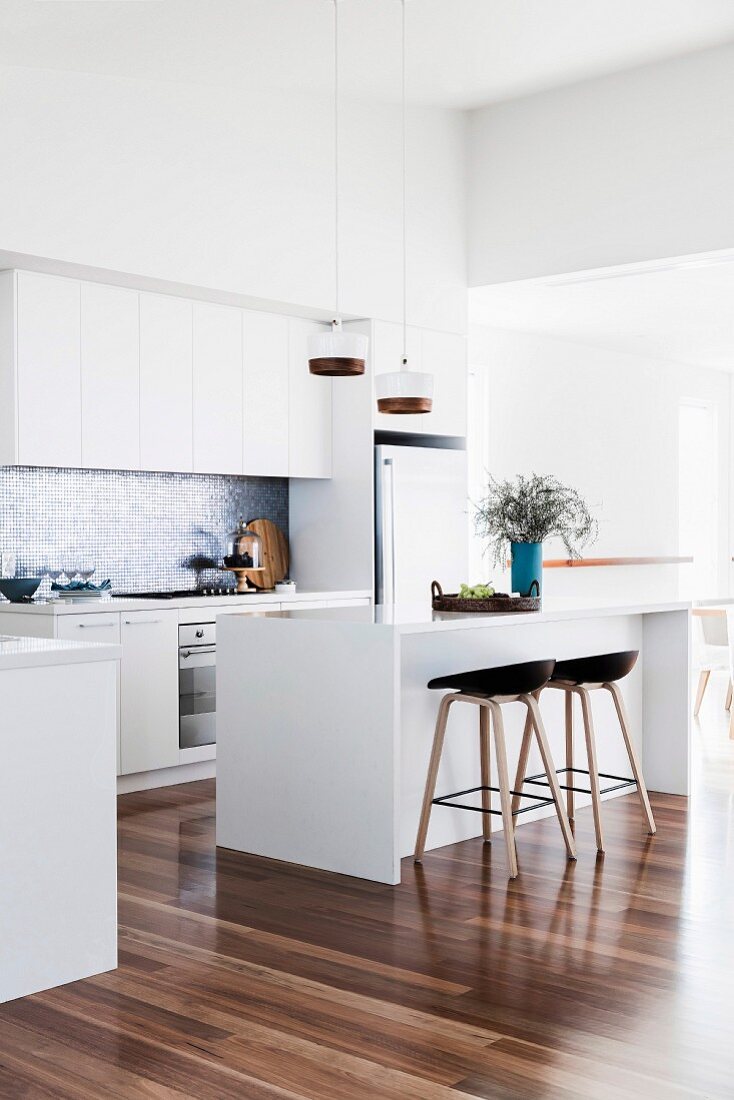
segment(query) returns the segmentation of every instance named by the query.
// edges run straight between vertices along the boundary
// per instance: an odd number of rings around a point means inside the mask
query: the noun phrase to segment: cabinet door
[[[465,337],[456,334],[426,330],[422,332],[421,369],[434,376],[433,412],[421,417],[423,431],[432,434],[465,437],[467,428],[467,350]]]
[[[17,460],[22,465],[80,467],[82,462],[80,383],[80,283],[74,280],[19,271],[17,278],[17,367],[18,437]]]
[[[179,759],[178,714],[178,616],[177,611],[160,611],[121,613],[121,640],[123,651],[121,666],[121,774],[130,774],[178,765]]]
[[[139,399],[139,311],[137,291],[99,284],[83,283],[81,287],[81,384],[82,406],[82,463],[86,468],[140,469]]]
[[[244,383],[243,402],[244,433],[243,454],[243,473],[250,475],[273,476],[288,476],[289,394],[288,319],[280,316],[246,311],[243,316]]]
[[[308,337],[325,329],[322,324],[291,319],[289,343],[289,473],[291,477],[315,478],[330,478],[332,471],[332,379],[311,375],[308,366]]]
[[[146,293],[140,294],[140,465],[143,470],[186,472],[193,471],[192,319],[192,302],[181,299]]]
[[[393,372],[400,369],[404,350],[403,329],[402,325],[390,322],[375,321],[373,328],[372,346],[370,351],[373,377],[383,373]],[[419,432],[423,430],[423,422],[426,418],[426,414],[381,414],[377,412],[376,398],[373,391],[373,423],[375,430],[410,432]],[[421,358],[421,330],[409,325],[407,332],[407,347],[409,363],[414,370],[422,371]]]
[[[56,638],[79,642],[120,644],[120,614],[113,612],[86,613],[56,616]],[[118,684],[117,715],[117,744],[116,748],[117,774],[121,774],[120,733],[120,714],[119,681]]]
[[[200,473],[241,474],[243,467],[243,389],[242,312],[235,308],[208,303],[194,302],[193,307],[193,422],[194,437],[193,452],[194,471]]]

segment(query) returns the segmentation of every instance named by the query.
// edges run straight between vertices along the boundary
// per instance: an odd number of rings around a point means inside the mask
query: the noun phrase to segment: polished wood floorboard
[[[659,835],[647,838],[635,794],[604,804],[606,856],[596,858],[591,809],[577,814],[578,864],[568,864],[555,819],[519,827],[520,877],[509,883],[501,835],[489,847],[475,840],[429,853],[419,869],[406,859],[403,886],[390,888],[214,849],[214,782],[203,782],[120,798],[120,967],[113,972],[0,1006],[0,1098],[188,1097],[257,1100],[443,1100],[448,1097],[597,1100],[734,1097],[734,744],[727,737],[723,682],[712,684],[693,732],[696,743],[695,789],[690,814],[682,798],[652,796]]]

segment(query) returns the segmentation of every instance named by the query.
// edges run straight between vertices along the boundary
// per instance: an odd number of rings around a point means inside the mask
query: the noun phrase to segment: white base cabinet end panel
[[[115,773],[117,661],[0,671],[0,699],[3,733],[3,759],[0,777],[0,1003],[116,968],[117,964],[116,799]]]

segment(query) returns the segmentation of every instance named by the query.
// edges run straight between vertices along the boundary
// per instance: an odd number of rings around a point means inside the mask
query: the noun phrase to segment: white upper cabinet
[[[140,294],[140,465],[143,470],[186,472],[193,471],[193,390],[192,367],[192,301],[144,292]]]
[[[243,446],[243,472],[248,475],[277,476],[289,476],[289,375],[288,352],[288,319],[279,315],[243,311],[244,392],[243,397],[244,441]]]
[[[312,478],[330,478],[332,471],[332,382],[330,378],[311,375],[308,366],[308,339],[311,334],[325,331],[322,324],[292,319],[290,323],[289,348],[290,375],[289,382],[289,473],[291,477]],[[350,379],[345,379],[343,384],[349,385]]]
[[[423,431],[430,434],[465,437],[467,428],[467,347],[465,337],[455,334],[424,329],[422,336],[421,363],[418,369],[434,376],[433,412],[421,416]]]
[[[0,272],[0,463],[281,477],[330,478],[332,469],[332,379],[311,376],[308,369],[308,336],[325,328],[315,322],[99,283],[19,271]],[[382,326],[391,339],[393,328],[399,337],[399,326]]]
[[[139,394],[139,308],[137,291],[94,283],[81,283],[81,420],[82,434],[81,459],[83,466],[93,468],[140,469]]]
[[[77,281],[33,273],[17,272],[17,328],[16,337],[17,427],[16,460],[21,465],[80,467],[82,462],[81,444],[80,363],[80,285]]]
[[[193,470],[198,473],[241,474],[243,467],[243,384],[242,311],[236,308],[201,302],[193,302]]]

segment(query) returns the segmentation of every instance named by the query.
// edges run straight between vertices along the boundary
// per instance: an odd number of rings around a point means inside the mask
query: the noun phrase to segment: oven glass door
[[[216,740],[216,659],[214,646],[184,647],[179,648],[179,748],[189,748],[213,744]]]

